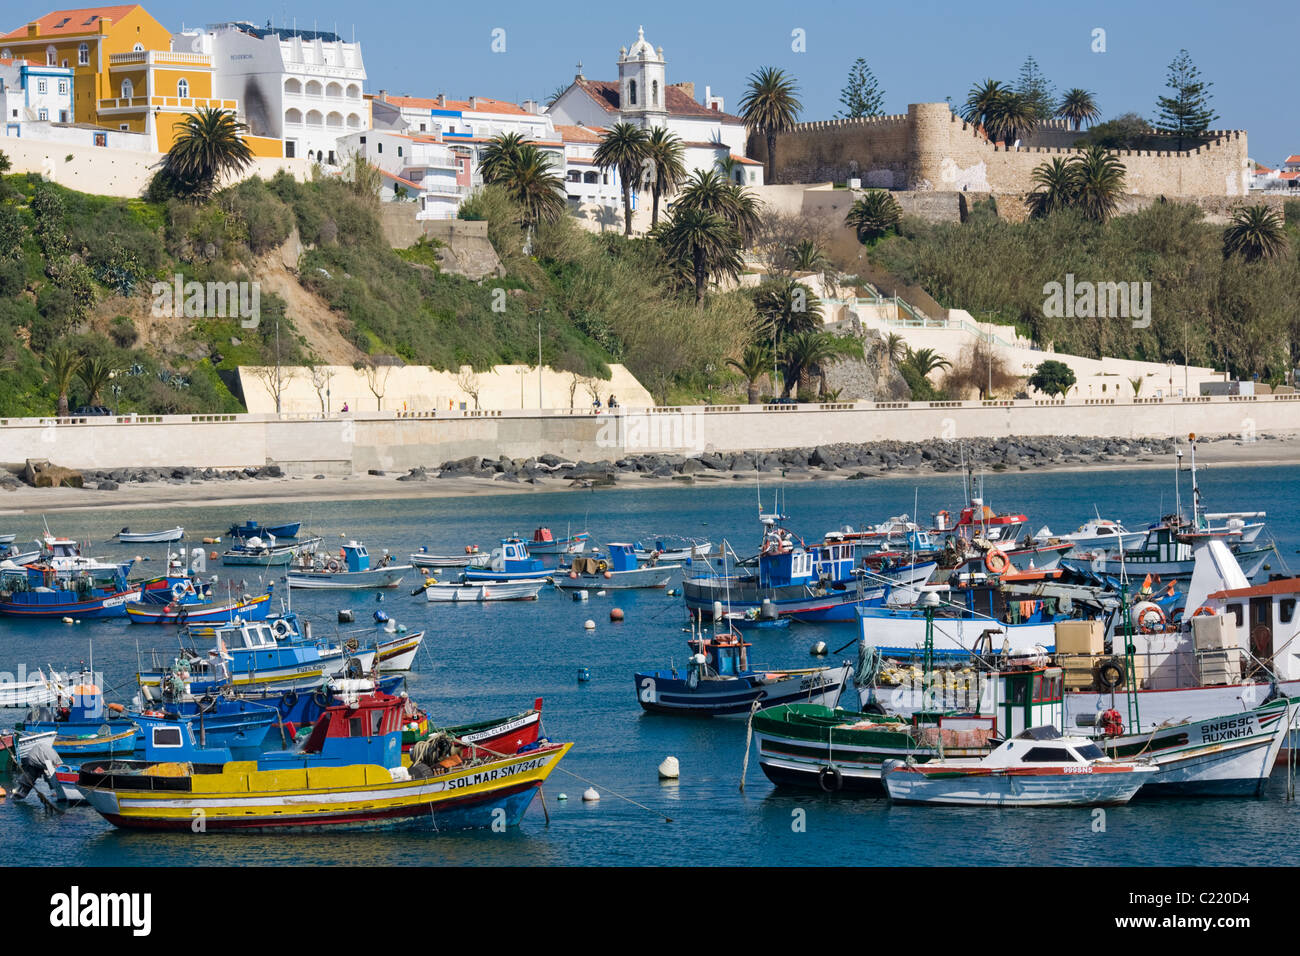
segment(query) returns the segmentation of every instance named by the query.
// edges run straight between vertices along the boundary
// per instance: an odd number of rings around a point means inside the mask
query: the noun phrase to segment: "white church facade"
[[[573,81],[545,112],[558,125],[605,129],[623,121],[648,129],[664,127],[679,138],[685,147],[684,162],[688,172],[713,170],[729,158],[733,178],[746,186],[763,185],[763,165],[744,156],[747,135],[743,120],[725,112],[722,98],[706,87],[703,104],[695,99],[694,83],[668,83],[663,47],[653,48],[639,28],[637,40],[632,47],[619,49],[617,81],[589,80],[582,74],[581,63]]]

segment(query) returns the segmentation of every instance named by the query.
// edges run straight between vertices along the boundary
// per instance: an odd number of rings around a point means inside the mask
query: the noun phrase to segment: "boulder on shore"
[[[68,487],[79,488],[83,487],[83,475],[78,471],[51,464],[48,460],[27,458],[22,476],[25,483],[33,487]]]

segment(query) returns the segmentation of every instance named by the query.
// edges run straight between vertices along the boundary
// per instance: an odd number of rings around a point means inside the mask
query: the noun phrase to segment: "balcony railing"
[[[213,58],[208,54],[154,50],[144,50],[110,54],[109,61],[110,67],[145,64],[150,65],[176,64],[185,65],[201,65],[212,66]]]

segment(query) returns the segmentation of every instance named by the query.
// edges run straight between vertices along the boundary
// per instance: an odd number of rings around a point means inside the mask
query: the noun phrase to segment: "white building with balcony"
[[[470,192],[468,164],[448,145],[431,136],[420,136],[389,130],[371,129],[342,136],[337,144],[343,156],[359,155],[380,170],[383,179],[380,198],[384,201],[410,201],[418,204],[417,219],[455,219],[461,202]]]
[[[39,65],[24,59],[0,59],[0,106],[3,110],[3,127],[5,136],[22,136],[26,127],[30,136],[33,123],[71,123],[74,119],[72,94],[73,72],[71,68]]]
[[[338,139],[371,127],[369,103],[363,94],[366,75],[359,42],[346,42],[333,32],[269,26],[261,27],[242,21],[216,24],[172,35],[172,49],[209,53],[214,63],[214,95],[237,100],[242,106],[242,117],[253,135],[282,140],[284,158],[309,158],[329,167],[342,164]]]

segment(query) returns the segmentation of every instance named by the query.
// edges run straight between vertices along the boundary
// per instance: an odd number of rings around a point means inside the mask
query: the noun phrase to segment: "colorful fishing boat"
[[[243,544],[234,545],[222,554],[222,564],[229,566],[249,566],[270,567],[287,565],[301,552],[314,550],[322,540],[318,537],[308,538],[290,543],[277,542],[274,536],[264,540],[260,537],[254,536],[244,540]]]
[[[132,624],[167,624],[178,625],[232,623],[239,621],[264,621],[269,614],[271,593],[263,595],[224,602],[206,603],[171,603],[163,605],[140,603],[128,605],[127,616]]]
[[[610,543],[606,546],[609,555],[608,560],[596,557],[575,558],[568,567],[561,566],[558,572],[550,579],[555,586],[563,590],[589,588],[618,589],[664,588],[681,565],[661,563],[656,559],[645,565],[639,564],[633,544],[627,543]]]
[[[636,557],[639,562],[647,563],[653,560],[657,562],[689,562],[700,559],[707,559],[714,552],[714,545],[709,541],[700,539],[678,538],[667,536],[656,536],[651,546],[646,546],[639,540],[634,544]]]
[[[1062,807],[1123,805],[1158,771],[1154,763],[1111,759],[1089,738],[1062,735],[1053,725],[1025,729],[981,759],[943,757],[924,762],[891,760],[882,765],[881,778],[890,799],[896,802],[942,805],[1017,807]]]
[[[462,580],[467,583],[476,582],[502,582],[545,578],[549,572],[541,560],[530,556],[529,546],[519,538],[502,539],[500,547],[493,549],[488,566],[484,568],[467,568],[463,574]]]
[[[535,530],[529,548],[530,552],[536,554],[576,554],[581,553],[585,550],[590,539],[590,534],[586,531],[571,533],[563,537],[557,538],[548,527],[540,527]]]
[[[76,783],[94,809],[117,827],[190,831],[196,816],[202,818],[207,831],[316,830],[418,827],[441,830],[518,825],[538,789],[573,745],[544,743],[510,756],[496,756],[444,737],[418,749],[409,768],[403,767],[401,747],[403,700],[378,693],[361,693],[329,708],[314,726],[310,735],[292,750],[263,754],[255,761],[232,761],[220,766],[188,763],[149,764],[145,761],[92,762],[84,766]]]
[[[0,615],[21,618],[57,618],[92,619],[125,616],[128,604],[139,600],[139,589],[127,585],[121,569],[110,584],[98,584],[90,572],[59,572],[47,565],[28,565],[21,568],[0,568]]]
[[[121,718],[122,707],[115,705],[105,705],[100,688],[96,684],[82,683],[72,687],[65,697],[62,693],[54,706],[31,707],[23,721],[15,723],[15,730],[19,735],[55,732],[53,745],[60,753],[70,756],[98,756],[129,753],[135,749],[136,724]]]
[[[372,567],[368,550],[361,542],[350,540],[340,548],[338,558],[300,551],[297,562],[286,572],[286,579],[290,588],[325,589],[381,589],[398,587],[406,573],[412,570],[412,565],[394,565],[386,550],[378,565]]]
[[[686,642],[691,651],[684,675],[675,670],[636,673],[634,677],[638,699],[643,709],[653,713],[710,717],[744,717],[750,713],[755,702],[759,700],[769,706],[794,702],[834,706],[852,674],[852,665],[782,670],[773,670],[751,667],[748,658],[749,644],[738,635],[729,632],[708,637],[702,634]]]

